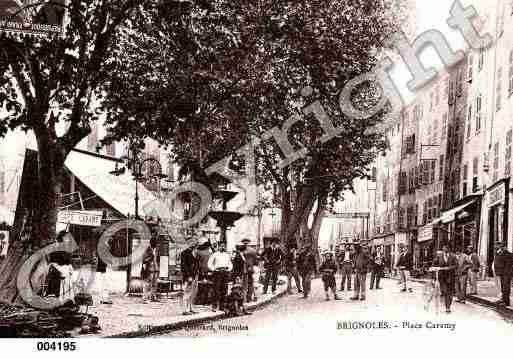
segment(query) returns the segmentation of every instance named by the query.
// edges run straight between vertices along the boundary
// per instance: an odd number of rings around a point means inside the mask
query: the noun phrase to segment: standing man
[[[188,315],[196,313],[193,306],[198,286],[198,279],[200,266],[199,257],[196,251],[197,241],[191,238],[190,241],[189,247],[182,252],[180,256],[180,262],[182,275],[185,286],[183,297],[184,310],[182,315]]]
[[[208,267],[213,273],[214,293],[214,297],[212,309],[215,313],[216,309],[223,310],[228,288],[228,282],[230,274],[233,268],[232,262],[230,256],[226,251],[226,244],[221,241],[218,245],[218,251],[211,255],[208,261]]]
[[[497,242],[496,245],[496,253],[494,262],[495,264],[495,275],[499,277],[501,285],[502,299],[497,304],[506,306],[510,306],[511,283],[513,271],[513,254],[508,251],[504,242]]]
[[[148,303],[148,299],[151,299],[151,301],[158,301],[157,294],[157,282],[159,273],[158,258],[158,254],[157,241],[155,237],[150,238],[150,246],[146,250],[143,256],[141,275],[144,282],[143,293],[143,303]]]
[[[469,272],[470,278],[470,292],[469,294],[473,295],[477,295],[477,283],[478,277],[481,267],[480,261],[479,257],[476,252],[473,248],[472,246],[468,246],[467,251],[470,257],[471,263],[472,261],[472,266]]]
[[[323,281],[326,298],[328,302],[330,299],[329,294],[329,290],[332,290],[335,301],[340,299],[337,294],[336,291],[335,273],[338,271],[338,267],[334,258],[332,252],[328,251],[324,255],[324,259],[319,269],[322,275],[322,281]]]
[[[313,253],[311,244],[306,243],[302,248],[298,256],[298,270],[302,280],[303,298],[307,299],[311,289],[311,279],[317,268],[315,255]]]
[[[468,274],[469,270],[472,266],[472,262],[471,262],[469,257],[462,250],[458,249],[456,254],[456,258],[458,263],[456,270],[456,276],[457,298],[457,302],[464,303],[466,302]]]
[[[351,292],[351,279],[353,268],[353,260],[354,254],[353,254],[350,246],[346,245],[344,250],[341,251],[340,256],[340,266],[342,274],[341,285],[341,291],[344,291],[345,284],[347,279],[347,290]]]
[[[250,240],[246,238],[241,241],[245,247],[244,254],[246,261],[246,275],[243,281],[243,286],[245,289],[245,302],[251,302],[256,300],[254,288],[253,276],[255,272],[255,267],[258,263],[258,256],[256,250],[250,247]]]
[[[436,257],[433,262],[433,267],[437,267],[439,271],[438,274],[438,279],[440,287],[440,292],[442,299],[443,297],[446,309],[446,313],[451,313],[451,308],[452,300],[454,295],[455,281],[455,272],[458,266],[458,262],[455,256],[449,251],[449,247],[445,244],[443,247],[443,252]]]
[[[297,247],[294,243],[289,249],[287,254],[285,263],[287,275],[287,294],[292,294],[292,277],[294,279],[298,293],[302,293],[301,284],[297,268]]]
[[[354,292],[354,296],[349,299],[353,300],[365,300],[366,286],[366,280],[368,269],[370,265],[371,259],[368,253],[368,249],[366,245],[361,245],[359,250],[355,256],[355,281],[354,285],[355,289]]]
[[[383,275],[384,267],[385,263],[384,262],[384,256],[381,247],[377,247],[376,252],[372,255],[371,264],[372,271],[371,276],[370,290],[374,289],[374,283],[377,290],[382,288],[379,285],[380,279]]]
[[[272,281],[272,293],[275,294],[278,276],[278,274],[282,264],[283,258],[283,252],[278,245],[278,240],[274,239],[270,247],[266,248],[263,253],[264,261],[264,265],[266,272],[264,282],[264,287],[263,294],[267,294],[268,287],[269,285],[269,281]]]
[[[402,281],[403,287],[402,292],[410,291],[411,293],[412,289],[408,288],[408,283],[407,285],[409,274],[410,269],[411,271],[412,265],[412,257],[408,250],[408,246],[402,244],[400,247],[401,252],[398,259],[396,267],[399,271],[400,277],[401,283]]]

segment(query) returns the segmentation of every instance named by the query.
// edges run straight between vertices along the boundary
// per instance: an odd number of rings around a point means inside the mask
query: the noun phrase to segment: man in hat
[[[513,272],[513,255],[506,248],[506,244],[503,242],[497,242],[495,246],[496,248],[496,253],[494,262],[495,268],[495,275],[499,277],[500,279],[502,295],[502,300],[497,303],[500,305],[509,306],[510,304],[511,283]]]
[[[298,257],[298,271],[301,277],[302,281],[303,298],[307,299],[310,292],[311,286],[311,280],[312,276],[316,271],[317,267],[315,254],[313,252],[311,244],[307,243],[301,248]]]
[[[327,302],[330,300],[329,293],[330,288],[333,293],[335,300],[340,300],[336,292],[336,288],[335,273],[337,272],[338,268],[332,252],[326,251],[324,254],[324,258],[323,262],[319,268],[319,270],[322,274],[322,281],[323,281],[326,298]]]
[[[366,281],[367,275],[371,260],[367,247],[363,242],[360,247],[355,256],[355,266],[354,289],[354,295],[349,299],[354,300],[366,300]]]
[[[467,288],[468,274],[469,270],[472,266],[472,263],[468,255],[461,250],[461,248],[457,248],[456,255],[457,262],[456,275],[457,302],[465,303],[467,294]]]
[[[290,294],[292,293],[292,277],[294,279],[298,293],[302,293],[301,284],[297,267],[297,248],[296,244],[292,244],[287,253],[286,258],[285,264],[287,275],[287,293]]]
[[[244,253],[246,261],[246,275],[243,279],[243,286],[245,290],[245,297],[246,302],[250,302],[256,300],[254,291],[254,287],[253,276],[255,271],[254,269],[258,262],[258,256],[256,250],[250,246],[251,240],[246,238],[242,240],[242,243],[245,247]]]
[[[400,252],[396,267],[399,271],[401,283],[402,283],[403,287],[401,291],[403,292],[412,291],[412,289],[408,287],[408,283],[409,271],[411,270],[413,263],[411,254],[409,253],[408,246],[401,244],[400,247]]]
[[[472,267],[469,271],[470,285],[470,293],[468,294],[474,295],[478,294],[477,293],[477,281],[479,273],[481,266],[479,257],[476,252],[473,248],[472,246],[468,246],[467,251],[468,254],[472,263]]]
[[[279,271],[281,267],[284,255],[281,249],[278,244],[278,239],[273,239],[271,246],[265,249],[263,254],[264,260],[264,267],[266,271],[264,281],[264,287],[263,294],[267,294],[268,287],[271,280],[272,284],[272,293],[274,294],[276,290],[278,275]]]
[[[199,264],[199,258],[197,254],[196,249],[198,242],[195,238],[189,238],[189,246],[180,255],[180,262],[183,279],[185,286],[183,296],[184,311],[182,315],[188,315],[196,313],[194,310],[193,306],[198,286]]]
[[[150,246],[146,250],[143,256],[141,273],[141,277],[145,283],[143,289],[143,303],[148,303],[148,299],[151,299],[151,301],[158,301],[157,294],[157,283],[159,272],[159,266],[158,262],[159,258],[158,253],[158,242],[156,237],[152,236],[150,240]]]
[[[228,283],[230,272],[232,271],[233,267],[232,261],[230,255],[226,251],[226,244],[221,241],[218,245],[218,251],[211,255],[208,261],[208,267],[213,273],[214,290],[215,296],[212,310],[215,311],[218,309],[223,310],[226,296],[228,291]]]
[[[353,259],[354,259],[354,255],[350,245],[346,244],[344,249],[340,251],[339,256],[339,264],[341,271],[342,276],[341,283],[341,291],[344,291],[346,280],[347,282],[347,290],[351,292],[351,278],[354,264]]]

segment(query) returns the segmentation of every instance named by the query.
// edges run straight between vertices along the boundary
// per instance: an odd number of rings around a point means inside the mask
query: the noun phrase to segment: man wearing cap
[[[264,265],[266,272],[265,274],[263,294],[267,294],[268,287],[269,285],[269,281],[272,281],[272,291],[274,295],[277,285],[278,273],[281,267],[283,259],[283,252],[279,246],[276,239],[272,241],[271,247],[266,248],[263,254],[264,260]]]
[[[401,282],[403,286],[402,292],[412,291],[411,287],[408,289],[408,282],[409,272],[412,267],[412,257],[408,250],[408,246],[402,245],[400,247],[401,252],[398,259],[396,268],[399,270]]]
[[[246,302],[251,302],[256,299],[254,295],[254,281],[253,283],[254,268],[258,262],[258,256],[256,250],[250,246],[251,241],[246,238],[242,240],[242,243],[245,247],[244,253],[246,261],[246,275],[243,279],[243,284]]]
[[[298,293],[302,293],[301,284],[297,267],[297,255],[296,251],[297,247],[296,244],[292,244],[288,250],[286,257],[285,265],[287,274],[287,294],[292,294],[292,277],[294,279]]]
[[[302,280],[303,299],[307,299],[310,292],[311,286],[311,278],[313,273],[316,272],[317,268],[316,258],[313,252],[311,244],[305,244],[299,253],[298,258],[298,270]]]
[[[198,286],[198,279],[200,263],[199,258],[196,252],[198,241],[193,238],[189,238],[190,242],[188,248],[183,251],[180,255],[180,262],[182,275],[185,286],[183,297],[184,310],[182,315],[188,315],[196,313],[193,309],[193,306]]]
[[[472,246],[468,246],[467,251],[468,254],[472,263],[472,267],[469,271],[470,285],[470,293],[468,294],[474,295],[478,294],[477,293],[477,282],[478,276],[481,266],[479,257],[476,252],[473,248]]]
[[[502,300],[497,304],[502,305],[509,306],[510,304],[511,283],[513,272],[513,255],[507,250],[504,242],[497,242],[496,245],[496,253],[494,262],[495,264],[495,275],[499,277],[500,279],[502,295]]]
[[[363,243],[360,248],[355,257],[355,266],[354,289],[354,295],[349,299],[354,300],[366,300],[366,282],[367,274],[370,264],[370,257],[367,246]]]
[[[347,279],[347,290],[351,292],[351,279],[353,268],[354,261],[353,263],[354,256],[351,249],[351,245],[346,245],[344,250],[340,251],[339,261],[339,265],[341,269],[342,278],[341,281],[341,291],[344,291],[345,284]]]
[[[208,261],[208,267],[213,272],[214,292],[214,298],[212,310],[215,311],[218,309],[223,310],[223,308],[228,289],[228,282],[230,273],[233,268],[231,257],[226,251],[226,244],[221,241],[218,245],[218,251],[211,255]]]

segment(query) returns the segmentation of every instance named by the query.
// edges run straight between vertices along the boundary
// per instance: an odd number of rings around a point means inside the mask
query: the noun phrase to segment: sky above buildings
[[[414,23],[413,28],[416,34],[415,38],[424,32],[433,29],[442,32],[454,51],[465,49],[465,43],[463,38],[459,32],[450,28],[447,23],[447,19],[450,18],[450,10],[453,4],[453,0],[414,0],[415,15],[413,14]],[[341,230],[343,236],[351,235],[355,230],[360,231],[362,227],[361,220],[345,220],[340,227],[340,221],[335,219],[325,219],[322,224],[319,241],[319,245],[324,248],[327,248],[332,234],[336,237]],[[411,79],[411,75],[405,65],[398,56],[391,56],[395,61],[390,74],[395,84],[401,93],[405,103],[411,102],[415,97],[415,93],[410,92],[407,88],[406,84]],[[370,191],[367,196],[359,197],[347,192],[346,200],[338,205],[336,209],[342,212],[366,212],[373,203],[374,197],[374,191]],[[443,65],[435,51],[431,48],[426,48],[421,55],[421,59],[426,67],[433,66],[439,69],[443,69]],[[375,188],[375,184],[358,181],[355,186],[358,193],[365,193],[368,188]],[[471,5],[472,1],[465,0],[460,2],[464,6]],[[489,2],[491,6],[497,0],[477,0],[483,2]]]
[[[417,36],[426,31],[432,29],[440,30],[445,36],[454,50],[459,50],[464,48],[464,40],[460,33],[451,29],[447,24],[447,20],[450,16],[449,10],[454,2],[451,0],[410,0],[414,2],[415,13],[413,17],[414,21],[414,28]],[[16,156],[23,153],[27,145],[34,142],[32,136],[27,137],[24,133],[19,132],[10,134],[5,138],[0,140],[0,158],[7,158]],[[403,62],[396,56],[394,66],[391,72],[392,79],[400,91],[405,102],[408,103],[414,98],[414,94],[407,90],[406,83],[412,78]],[[344,211],[366,211],[373,196],[371,192],[367,199],[357,198],[349,194],[347,196],[347,200],[339,206],[339,210]],[[330,237],[332,230],[336,233],[340,229],[334,220],[325,220],[321,229],[320,245],[325,247]],[[438,57],[433,49],[428,48],[422,52],[421,58],[424,62],[426,66],[435,66],[442,69],[442,64]],[[350,221],[342,229],[343,232],[352,233],[352,226]],[[476,0],[482,3],[490,3],[492,6],[496,0]],[[467,7],[472,2],[468,0],[463,0],[462,4]],[[364,183],[358,185],[364,188],[368,185]]]

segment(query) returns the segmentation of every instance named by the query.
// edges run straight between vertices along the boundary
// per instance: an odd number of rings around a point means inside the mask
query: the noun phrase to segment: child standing
[[[324,260],[319,269],[322,274],[322,280],[324,284],[324,288],[326,296],[326,300],[330,301],[329,290],[330,288],[333,293],[335,301],[341,299],[337,296],[336,289],[335,273],[338,271],[338,267],[331,252],[326,252],[324,256]]]

